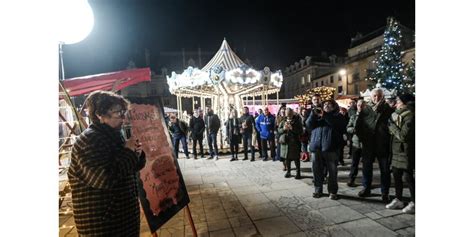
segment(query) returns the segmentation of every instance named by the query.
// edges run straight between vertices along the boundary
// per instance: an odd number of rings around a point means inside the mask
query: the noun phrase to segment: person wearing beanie
[[[415,181],[414,177],[415,163],[415,122],[414,103],[415,99],[413,95],[409,94],[404,94],[397,97],[396,102],[397,109],[391,116],[389,120],[389,129],[391,136],[392,168],[395,184],[395,190],[396,196],[391,203],[386,206],[387,209],[399,209],[403,208],[402,212],[411,214],[415,212]],[[402,178],[404,175],[410,192],[411,202],[405,207],[402,201],[403,183]]]

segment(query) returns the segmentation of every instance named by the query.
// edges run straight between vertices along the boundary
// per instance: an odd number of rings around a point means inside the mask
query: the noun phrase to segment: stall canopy
[[[70,96],[76,96],[90,93],[97,90],[116,91],[120,90],[126,87],[145,81],[151,81],[151,73],[149,68],[142,68],[140,69],[134,69],[114,72],[91,75],[86,76],[67,79],[62,81],[65,88]]]

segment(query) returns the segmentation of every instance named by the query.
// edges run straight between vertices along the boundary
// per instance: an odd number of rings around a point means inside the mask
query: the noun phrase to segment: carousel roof
[[[234,69],[240,66],[245,64],[232,50],[227,42],[225,38],[224,39],[220,48],[214,56],[214,57],[200,70],[209,72],[211,68],[217,65],[221,66],[222,67],[227,71]]]

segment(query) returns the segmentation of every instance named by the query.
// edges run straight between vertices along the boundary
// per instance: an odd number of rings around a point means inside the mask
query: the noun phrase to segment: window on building
[[[305,84],[305,80],[304,75],[301,79],[301,85],[304,85]]]
[[[330,82],[331,84],[334,83],[334,76],[331,75],[330,78]]]
[[[338,75],[338,81],[342,81],[342,76],[340,75]]]
[[[325,85],[324,84],[324,80],[321,81],[321,86]]]
[[[307,79],[307,83],[310,83],[311,81],[311,74],[308,74]]]
[[[338,92],[339,94],[343,93],[343,86],[338,86]]]
[[[316,83],[315,81],[315,87],[318,87],[319,86],[317,81]]]

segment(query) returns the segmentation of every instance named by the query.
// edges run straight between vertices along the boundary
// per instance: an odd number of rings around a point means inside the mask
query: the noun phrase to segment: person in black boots
[[[363,181],[362,183],[364,187],[358,194],[359,197],[365,197],[370,196],[373,174],[373,163],[377,158],[381,175],[381,185],[382,201],[387,203],[389,200],[388,195],[391,181],[390,170],[390,149],[391,137],[389,133],[388,124],[389,119],[394,110],[385,101],[383,91],[381,88],[374,88],[371,93],[371,100],[365,108],[360,111],[356,125],[356,132],[363,145]]]
[[[242,127],[237,114],[237,110],[233,109],[232,109],[230,113],[229,119],[227,120],[226,125],[226,130],[227,140],[229,143],[232,157],[230,161],[234,161],[238,160],[238,146],[241,140],[241,131]]]
[[[341,146],[343,146],[343,134],[345,130],[344,120],[339,112],[338,104],[333,100],[328,100],[323,103],[323,110],[314,109],[311,113],[306,123],[307,129],[311,130],[311,135],[309,149],[311,152],[312,168],[314,180],[315,190],[313,197],[318,198],[322,196],[323,190],[323,180],[324,174],[323,165],[325,162],[329,174],[328,183],[328,189],[331,199],[337,199],[338,184],[337,181],[337,172],[338,152]]]
[[[218,153],[217,138],[217,134],[220,128],[221,124],[220,120],[218,116],[219,115],[214,114],[212,108],[208,107],[207,110],[207,114],[205,117],[206,134],[208,141],[209,151],[210,157],[207,159],[210,159],[214,158],[214,160],[218,160]]]
[[[285,175],[285,179],[291,177],[291,161],[294,161],[296,168],[296,174],[295,179],[301,179],[300,162],[300,156],[301,144],[300,137],[303,132],[303,128],[302,121],[298,115],[293,113],[295,112],[289,107],[285,110],[286,119],[280,122],[278,129],[280,149],[280,155],[282,159],[283,157],[286,164],[287,170]]]
[[[252,144],[252,140],[253,128],[255,125],[255,121],[253,117],[249,114],[249,109],[248,107],[244,107],[243,115],[239,119],[242,126],[243,148],[244,155],[244,159],[242,160],[248,160],[248,154],[249,148],[250,146],[251,154],[251,160],[249,161],[255,161],[255,152],[254,147]]]
[[[197,109],[196,111],[195,109],[193,116],[190,120],[189,124],[191,131],[191,136],[193,143],[193,151],[194,159],[197,159],[197,152],[196,148],[198,142],[199,143],[200,153],[201,158],[204,158],[203,147],[203,136],[205,129],[205,125],[203,117],[203,113],[201,109]]]
[[[349,122],[347,126],[347,133],[349,138],[350,136],[351,140],[350,145],[353,146],[349,149],[352,149],[351,160],[351,168],[349,176],[349,180],[347,184],[350,187],[355,187],[355,179],[357,176],[358,172],[358,168],[362,154],[362,145],[357,135],[356,134],[355,125],[357,122],[358,117],[358,113],[357,112],[351,116]],[[356,107],[361,109],[362,110],[366,106],[366,102],[362,99],[360,99],[357,103]]]
[[[187,137],[188,127],[184,122],[180,120],[179,120],[174,114],[170,116],[170,121],[169,130],[173,137],[173,141],[175,156],[176,154],[176,159],[178,158],[179,146],[180,140],[187,160],[188,158],[189,160],[189,155],[187,141]]]

